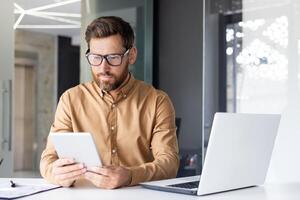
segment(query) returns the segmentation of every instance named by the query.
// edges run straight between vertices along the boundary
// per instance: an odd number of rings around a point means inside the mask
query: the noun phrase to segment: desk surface
[[[61,188],[27,197],[23,198],[25,200],[31,200],[35,199],[41,200],[45,199],[68,200],[96,199],[115,200],[129,199],[136,200],[158,199],[161,200],[195,199],[208,200],[216,200],[214,199],[223,200],[300,200],[300,181],[297,183],[273,184],[266,184],[263,186],[244,189],[227,192],[204,196],[195,196],[150,190],[140,187],[141,186],[130,187],[112,190],[107,190],[96,188],[88,182],[81,181],[72,188]],[[28,183],[35,184],[44,183],[44,179],[38,179],[12,178],[18,184],[24,184]],[[4,178],[0,178],[0,182],[4,181],[8,181],[11,179]]]

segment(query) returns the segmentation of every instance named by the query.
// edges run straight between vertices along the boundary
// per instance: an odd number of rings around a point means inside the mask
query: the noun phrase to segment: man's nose
[[[110,68],[110,66],[106,58],[103,58],[102,62],[99,67],[103,68],[105,70],[109,70]]]

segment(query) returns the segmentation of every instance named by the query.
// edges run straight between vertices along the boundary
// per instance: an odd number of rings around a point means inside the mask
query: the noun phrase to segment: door
[[[35,131],[36,123],[36,101],[36,89],[35,85],[36,81],[35,67],[33,65],[23,64],[18,64],[16,61],[15,70],[14,93],[14,136],[13,140],[14,146],[14,172],[23,171],[33,171],[36,164],[34,163],[35,159],[36,151],[36,129]]]
[[[0,15],[0,22],[3,26],[1,27],[0,36],[0,50],[1,48],[0,57],[0,164],[0,177],[7,177],[12,176],[13,168],[13,148],[12,139],[13,127],[12,120],[13,116],[12,112],[13,108],[12,104],[13,100],[12,89],[13,80],[14,60],[14,36],[13,25],[14,21],[13,10],[13,1],[2,1],[0,8],[1,17]]]

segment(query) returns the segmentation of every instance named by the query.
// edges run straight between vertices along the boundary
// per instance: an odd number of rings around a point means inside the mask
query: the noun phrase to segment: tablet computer
[[[61,132],[55,133],[51,132],[49,136],[54,145],[54,146],[59,158],[74,158],[76,163],[84,163],[86,167],[89,167],[102,166],[101,160],[94,142],[93,138],[91,134],[87,132],[75,132],[77,133],[69,132]]]

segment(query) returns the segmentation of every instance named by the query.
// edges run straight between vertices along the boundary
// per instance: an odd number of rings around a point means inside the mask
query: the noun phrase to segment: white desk
[[[86,182],[79,182],[72,188],[61,188],[33,195],[21,199],[28,200],[49,200],[53,199],[58,200],[81,200],[86,199],[91,200],[95,199],[110,200],[148,200],[167,200],[190,199],[213,200],[300,200],[300,180],[299,183],[271,184],[266,184],[265,186],[255,187],[244,189],[227,192],[204,196],[193,196],[173,193],[163,192],[145,189],[139,186],[110,190],[99,189]],[[32,183],[36,184],[43,183],[44,179],[29,179],[11,178],[18,184]],[[8,183],[10,179],[4,178],[0,178],[0,182],[7,181]]]

